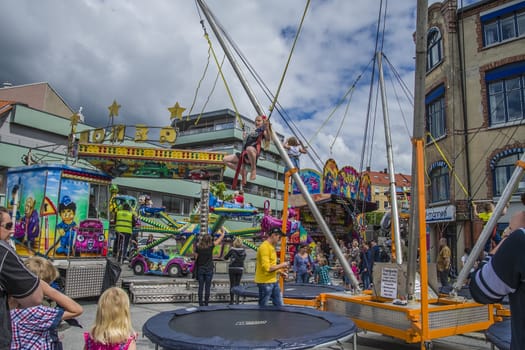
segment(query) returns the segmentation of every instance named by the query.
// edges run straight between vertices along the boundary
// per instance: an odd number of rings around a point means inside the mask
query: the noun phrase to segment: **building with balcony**
[[[229,154],[242,151],[243,145],[243,126],[247,133],[255,127],[254,118],[248,118],[241,115],[237,116],[233,110],[225,109],[186,117],[181,120],[175,120],[173,125],[177,131],[177,137],[174,148],[224,152]],[[276,147],[272,142],[268,150],[263,149],[257,163],[257,179],[246,184],[243,189],[246,194],[278,201],[271,203],[272,208],[282,210],[282,204],[284,184],[284,164]],[[236,173],[232,169],[226,168],[224,175],[224,182],[230,186]],[[279,140],[283,141],[283,135],[278,135]]]
[[[498,202],[525,148],[525,1],[495,0],[478,2],[458,9],[458,1],[448,0],[430,5],[428,10],[427,59],[425,85],[426,127],[427,135],[425,153],[426,157],[427,219],[431,232],[430,256],[434,258],[437,254],[437,239],[446,237],[456,260],[462,255],[464,247],[471,247],[476,241],[482,229],[482,222],[473,215],[472,202],[483,203],[489,201]],[[499,218],[498,231],[504,228],[513,212],[524,209],[518,198],[525,190],[525,179],[514,190],[507,214]]]
[[[0,87],[0,146],[3,155],[0,161],[0,205],[6,204],[5,183],[6,173],[9,168],[25,165],[27,153],[31,149],[31,162],[64,163],[80,166],[90,166],[85,162],[68,157],[68,138],[71,131],[70,117],[75,113],[47,83]],[[242,147],[242,132],[239,120],[248,128],[253,127],[253,121],[243,116],[237,117],[231,110],[224,110],[192,116],[176,125],[179,130],[175,148],[229,152],[239,151]],[[196,204],[200,199],[201,181],[160,178],[132,178],[116,177],[112,182],[118,185],[121,194],[137,196],[144,194],[151,196],[154,206],[164,206],[171,215],[178,216],[185,216],[191,213]],[[273,144],[268,150],[263,152],[258,162],[257,179],[249,182],[245,187],[245,201],[263,209],[266,200],[270,200],[271,210],[282,211],[283,185],[283,165],[276,148]],[[231,185],[234,172],[228,168],[224,174],[223,180],[227,185]],[[135,144],[130,138],[126,138],[125,145],[152,147],[156,145],[145,143]],[[94,128],[80,121],[77,127],[78,132]]]

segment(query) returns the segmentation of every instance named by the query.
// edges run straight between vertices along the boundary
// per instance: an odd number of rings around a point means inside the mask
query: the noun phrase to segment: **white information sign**
[[[390,268],[384,267],[382,268],[381,283],[381,296],[386,298],[390,298],[394,299],[397,298],[397,282],[398,270],[395,268]]]

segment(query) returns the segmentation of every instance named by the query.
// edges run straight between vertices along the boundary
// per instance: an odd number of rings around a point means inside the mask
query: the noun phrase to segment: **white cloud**
[[[128,1],[109,1],[81,0],[70,2],[58,0],[39,1],[21,0],[6,0],[0,15],[0,40],[3,49],[0,59],[0,79],[17,85],[45,81],[50,83],[74,110],[82,106],[87,122],[96,126],[107,124],[108,107],[115,98],[122,106],[118,120],[127,124],[143,123],[161,127],[169,123],[168,108],[176,102],[189,109],[207,61],[208,45],[204,38],[196,3],[184,0]],[[288,111],[287,117],[300,126],[301,132],[324,161],[331,156],[340,165],[360,166],[369,96],[370,68],[366,69],[374,54],[377,21],[380,1],[360,0],[318,0],[311,3],[279,97],[279,104]],[[294,33],[301,19],[306,1],[292,0],[207,0],[208,6],[272,92],[276,92],[290,51]],[[412,36],[415,29],[415,2],[411,0],[398,0],[388,3],[383,52],[412,90],[415,48]],[[395,156],[396,172],[410,173],[411,153],[410,137],[389,81],[389,107]],[[387,167],[381,105],[371,104],[371,118],[376,118],[371,161],[364,159],[376,171]],[[254,115],[255,111],[227,61],[223,70],[239,111],[246,116]],[[212,60],[199,92],[193,112],[200,112],[210,92],[218,69]],[[206,110],[233,108],[223,84],[219,81]],[[326,122],[336,103],[357,79],[363,74],[355,88],[345,121],[341,126],[346,104],[341,105],[330,121]],[[412,129],[412,107],[397,86],[401,106],[411,133]],[[271,103],[250,77],[249,82],[265,110]],[[292,133],[276,114],[272,118],[276,130],[288,136]],[[224,56],[209,25],[205,24],[219,60]],[[309,161],[304,157],[303,166],[309,166]],[[387,81],[390,71],[385,67]]]

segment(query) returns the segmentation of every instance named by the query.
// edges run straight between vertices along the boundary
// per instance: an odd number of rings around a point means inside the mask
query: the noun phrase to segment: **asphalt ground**
[[[137,340],[137,349],[156,349],[156,346],[147,338],[143,336],[142,327],[147,320],[160,312],[183,308],[196,307],[196,304],[188,303],[158,303],[156,304],[131,304],[131,311],[133,327],[138,332],[139,336]],[[88,331],[94,322],[97,306],[97,299],[94,298],[76,300],[83,306],[84,310],[83,314],[76,319],[84,328],[72,327],[60,333],[63,340],[64,350],[76,350],[83,349],[84,343],[83,336],[83,332]],[[394,349],[399,350],[408,350],[421,349],[421,344],[408,344],[401,340],[387,336],[372,332],[367,332],[360,330],[357,335],[357,349],[364,350]],[[485,341],[485,336],[481,333],[471,333],[467,334],[431,340],[431,348],[434,350],[446,350],[491,349],[490,344]],[[350,349],[354,350],[352,340],[347,341],[325,348],[326,349]],[[123,267],[123,278],[132,275],[127,267]],[[221,279],[228,279],[227,275],[221,274],[215,274],[214,278]]]

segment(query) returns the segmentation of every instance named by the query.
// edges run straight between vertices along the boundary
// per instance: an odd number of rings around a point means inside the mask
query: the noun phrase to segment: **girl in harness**
[[[252,181],[256,179],[256,167],[257,159],[261,151],[261,143],[264,150],[269,147],[271,136],[271,126],[267,117],[265,116],[257,116],[255,119],[255,130],[247,134],[244,131],[243,136],[245,140],[242,152],[238,152],[224,157],[224,164],[237,172],[235,173],[233,189],[236,184],[236,180],[239,174],[241,173],[242,185],[246,185],[246,179],[247,173],[245,165],[246,161],[250,167],[250,180]]]
[[[286,149],[291,161],[295,168],[300,169],[300,160],[299,158],[301,154],[303,154],[307,153],[307,152],[306,148],[302,146],[299,142],[296,137],[292,136],[291,135],[282,146]]]

